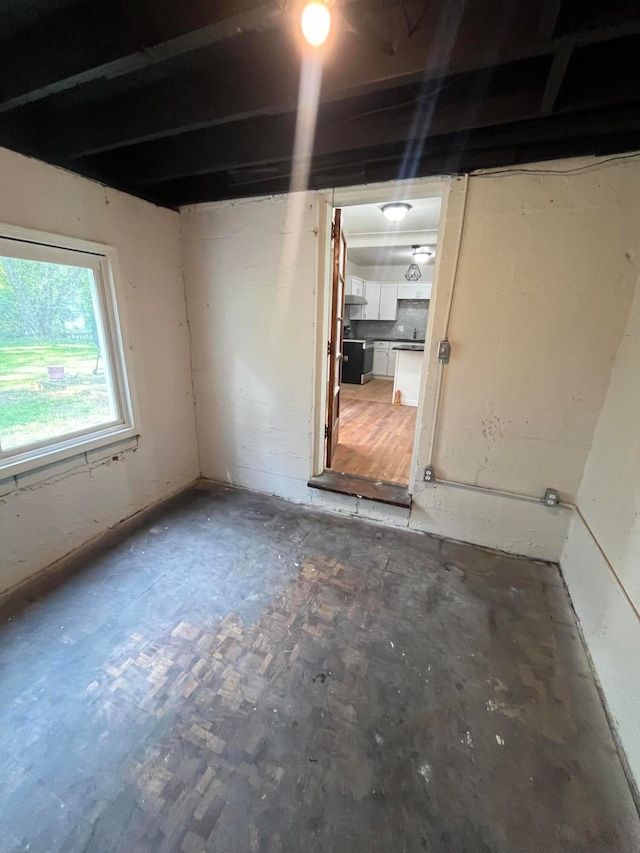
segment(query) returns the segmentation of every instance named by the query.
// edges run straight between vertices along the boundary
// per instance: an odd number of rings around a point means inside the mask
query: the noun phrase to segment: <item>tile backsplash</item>
[[[369,340],[375,340],[379,337],[392,338],[412,338],[414,329],[417,329],[417,339],[424,339],[427,325],[430,300],[398,300],[397,317],[395,321],[383,321],[357,320],[351,321],[351,337]],[[398,331],[398,326],[403,326],[403,331]]]

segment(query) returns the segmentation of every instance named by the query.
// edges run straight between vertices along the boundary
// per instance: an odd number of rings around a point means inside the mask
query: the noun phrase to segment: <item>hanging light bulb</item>
[[[313,0],[313,2],[308,3],[303,10],[301,20],[301,26],[303,34],[306,39],[312,46],[317,47],[324,43],[329,33],[331,25],[331,17],[328,8],[324,3]]]

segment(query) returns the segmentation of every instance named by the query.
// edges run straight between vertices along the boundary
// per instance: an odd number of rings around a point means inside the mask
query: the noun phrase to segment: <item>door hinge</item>
[[[326,424],[324,430],[324,435],[325,439],[327,439],[329,434],[329,428],[328,424]]]
[[[331,227],[331,240],[335,240],[336,238],[336,226],[335,222],[332,222]]]
[[[327,355],[330,356],[331,356],[332,352],[332,343],[333,342],[329,341],[327,343]]]

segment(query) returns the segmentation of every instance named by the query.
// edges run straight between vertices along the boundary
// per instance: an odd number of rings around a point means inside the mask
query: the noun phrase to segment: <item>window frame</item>
[[[14,243],[15,257],[56,263],[55,256],[72,259],[71,252],[83,256],[82,265],[93,272],[103,334],[103,341],[108,357],[111,390],[116,410],[116,420],[93,427],[5,451],[0,448],[0,480],[17,475],[139,435],[134,414],[136,408],[130,368],[127,363],[126,330],[121,310],[118,305],[121,290],[117,251],[114,247],[92,242],[4,224],[0,224],[0,256],[8,243]]]

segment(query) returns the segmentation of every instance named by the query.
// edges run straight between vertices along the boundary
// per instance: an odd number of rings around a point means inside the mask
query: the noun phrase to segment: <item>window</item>
[[[9,476],[134,434],[130,393],[128,386],[114,290],[113,268],[116,254],[107,247],[0,226],[0,477]]]

